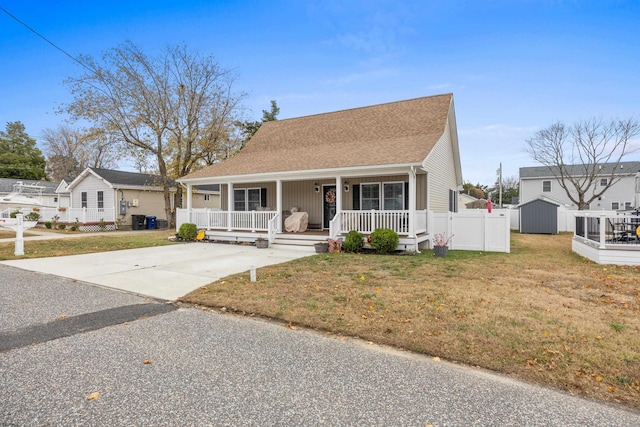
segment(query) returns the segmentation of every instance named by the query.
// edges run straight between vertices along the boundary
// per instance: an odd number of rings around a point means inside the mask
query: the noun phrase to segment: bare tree
[[[569,198],[581,210],[603,194],[621,178],[617,173],[620,163],[624,157],[638,150],[632,145],[632,139],[640,133],[640,123],[634,118],[606,121],[600,119],[593,119],[578,122],[569,127],[559,121],[539,131],[531,138],[526,141],[526,150],[534,160],[546,166],[557,180]],[[597,179],[603,177],[602,165],[609,165],[606,186],[599,187],[595,185]]]
[[[153,155],[162,182],[167,219],[173,222],[173,213],[169,187],[171,179],[177,178],[202,166],[205,154],[211,150],[211,135],[215,133],[215,127],[232,119],[220,119],[226,115],[231,116],[243,95],[233,95],[232,88],[235,78],[234,73],[220,67],[211,56],[202,57],[183,46],[172,48],[167,47],[161,56],[155,57],[148,56],[130,41],[106,52],[100,64],[89,57],[82,57],[83,64],[91,71],[79,77],[66,80],[74,97],[73,101],[66,106],[66,111],[73,117],[92,121],[112,138],[124,143],[130,153],[135,153],[141,158]]]
[[[45,141],[47,160],[47,173],[55,180],[74,178],[87,167],[108,168],[115,167],[120,156],[117,144],[110,140],[108,134],[98,129],[74,129],[66,124],[55,129],[45,129],[41,137]]]

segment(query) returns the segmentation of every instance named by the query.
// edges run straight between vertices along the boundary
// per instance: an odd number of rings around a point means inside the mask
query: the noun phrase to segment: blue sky
[[[559,120],[569,124],[582,119],[640,116],[640,2],[633,0],[513,1],[491,0],[465,1],[450,0],[384,1],[373,0],[197,1],[60,1],[0,0],[0,5],[72,55],[86,54],[98,57],[106,50],[130,39],[151,55],[168,45],[186,44],[190,49],[214,56],[221,66],[237,71],[236,90],[249,93],[245,103],[248,118],[258,119],[272,98],[278,102],[281,119],[451,92],[454,96],[464,180],[492,185],[501,161],[504,176],[517,175],[519,167],[536,165],[523,150],[525,140],[541,128]],[[78,65],[0,10],[0,122],[23,121],[29,134],[37,139],[45,128],[56,128],[66,117],[54,113],[59,105],[71,99],[63,79],[82,72]],[[627,160],[640,160],[638,153]]]

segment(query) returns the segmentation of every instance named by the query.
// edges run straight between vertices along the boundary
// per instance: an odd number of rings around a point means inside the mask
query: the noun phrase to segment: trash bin
[[[156,229],[157,221],[157,220],[156,216],[147,216],[146,219],[146,228],[149,229]]]
[[[156,223],[158,229],[164,229],[168,228],[168,221],[164,219],[157,219]]]
[[[145,226],[145,215],[131,215],[132,219],[132,230],[143,230]]]

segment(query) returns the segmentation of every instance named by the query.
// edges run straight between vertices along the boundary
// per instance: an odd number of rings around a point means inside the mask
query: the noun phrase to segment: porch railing
[[[271,218],[268,223],[268,235],[269,243],[274,243],[275,241],[276,236],[278,232],[278,223],[280,216],[280,215],[276,213],[276,215]]]
[[[345,233],[351,230],[356,230],[364,234],[369,234],[378,228],[388,228],[394,230],[400,235],[410,235],[410,211],[404,210],[385,210],[355,211],[341,211],[340,232]],[[415,222],[414,227],[414,233],[418,234],[427,232],[427,210],[419,210],[414,213]]]
[[[609,245],[640,245],[640,217],[632,214],[606,215],[584,212],[586,213],[576,214],[575,221],[575,228],[574,237],[580,237],[595,244],[601,248],[605,248]]]
[[[57,222],[72,223],[77,221],[83,224],[103,221],[106,222],[115,222],[114,210],[111,208],[106,209],[86,208],[52,208],[40,207],[36,212],[40,215],[39,222],[53,221],[55,219]],[[15,209],[10,208],[1,212],[2,217],[8,217]],[[24,208],[19,211],[25,215],[34,210],[30,208]]]
[[[184,223],[188,222],[196,224],[197,228],[202,228],[210,230],[221,230],[258,231],[269,231],[269,222],[278,214],[274,211],[225,211],[205,209],[192,209],[190,215],[187,209],[177,209],[176,222],[177,230]]]

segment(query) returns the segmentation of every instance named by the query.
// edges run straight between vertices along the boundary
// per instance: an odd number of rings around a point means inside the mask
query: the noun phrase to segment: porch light
[[[344,192],[349,192],[349,185],[347,181],[344,181]]]
[[[316,193],[319,193],[320,189],[320,188],[317,182],[315,183],[314,184],[314,188]]]

